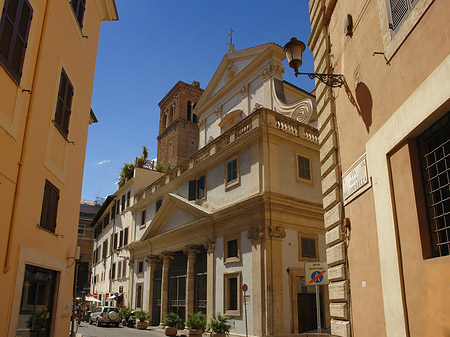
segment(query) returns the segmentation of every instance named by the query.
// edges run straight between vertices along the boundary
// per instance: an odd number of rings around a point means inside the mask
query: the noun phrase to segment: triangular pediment
[[[234,52],[227,53],[223,58],[209,83],[196,107],[196,114],[200,116],[203,112],[204,105],[220,92],[234,79],[251,68],[255,64],[264,59],[275,53],[282,59],[285,57],[280,46],[273,43],[268,43]]]
[[[167,197],[164,201],[161,207],[142,236],[141,241],[151,238],[160,234],[162,234],[201,220],[210,217],[211,212],[203,207],[187,200],[186,199],[175,194],[169,193]]]

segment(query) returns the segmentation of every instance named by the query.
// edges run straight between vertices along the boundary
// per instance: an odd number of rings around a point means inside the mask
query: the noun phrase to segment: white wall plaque
[[[362,155],[342,176],[343,188],[344,206],[345,205],[371,187],[371,181],[368,175],[367,169],[366,154]]]

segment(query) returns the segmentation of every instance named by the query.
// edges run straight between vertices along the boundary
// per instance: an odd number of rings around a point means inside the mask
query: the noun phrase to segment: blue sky
[[[229,1],[213,0],[116,0],[120,21],[102,23],[96,68],[92,105],[99,122],[90,126],[87,145],[82,196],[83,200],[93,200],[97,197],[105,197],[116,192],[116,183],[123,163],[132,161],[140,155],[143,144],[149,148],[149,158],[156,158],[159,115],[158,103],[179,80],[189,83],[196,79],[204,90],[228,48],[226,43],[230,29],[234,29],[233,42],[237,51],[272,41],[282,46],[294,36],[306,43],[310,34],[308,0],[291,1],[283,0],[274,1],[260,0]],[[285,72],[284,79],[310,92],[314,87],[314,82],[305,76],[295,78],[292,70],[284,60]],[[307,50],[304,54],[302,72],[313,72],[313,55]]]

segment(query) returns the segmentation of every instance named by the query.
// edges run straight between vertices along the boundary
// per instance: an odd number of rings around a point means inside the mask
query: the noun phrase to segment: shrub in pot
[[[229,334],[231,327],[231,326],[228,322],[228,317],[221,314],[217,314],[217,315],[212,317],[208,325],[207,331],[211,332],[211,337],[224,337]]]
[[[137,311],[135,314],[136,318],[138,320],[136,323],[136,327],[139,329],[143,329],[141,330],[147,329],[148,325],[147,319],[148,320],[150,316],[148,312],[142,311]]]
[[[182,321],[180,317],[175,313],[168,313],[164,316],[163,320],[163,324],[165,327],[165,335],[168,336],[176,336],[177,334],[178,328],[182,326]]]
[[[186,327],[189,328],[189,335],[192,336],[202,335],[202,334],[206,327],[206,315],[201,312],[196,312],[198,313],[191,314],[188,316],[188,320],[186,322]]]

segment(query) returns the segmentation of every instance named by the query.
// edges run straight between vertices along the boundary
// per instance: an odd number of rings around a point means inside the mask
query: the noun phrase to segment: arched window
[[[175,105],[172,105],[171,114],[171,121],[172,123],[175,119]]]
[[[187,103],[187,120],[190,121],[191,121],[192,111],[193,110],[192,107],[192,103],[193,102],[189,101]]]
[[[167,128],[168,124],[168,117],[167,113],[164,113],[163,122],[164,128]]]

